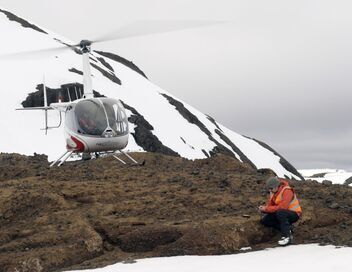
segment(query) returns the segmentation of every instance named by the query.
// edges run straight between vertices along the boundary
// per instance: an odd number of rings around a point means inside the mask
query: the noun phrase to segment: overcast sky
[[[92,39],[134,21],[146,19],[207,20],[221,20],[229,23],[205,28],[121,40],[97,45],[96,49],[114,52],[135,62],[154,83],[203,112],[212,116],[219,122],[239,133],[262,140],[274,148],[298,168],[337,168],[352,170],[352,124],[351,120],[352,106],[352,1],[330,0],[303,1],[269,0],[191,0],[102,0],[98,1],[66,0],[55,1],[41,0],[0,0],[0,7],[10,10],[27,19],[73,40]]]

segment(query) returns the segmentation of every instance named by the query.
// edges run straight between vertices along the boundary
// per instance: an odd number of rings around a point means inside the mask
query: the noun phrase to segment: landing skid
[[[145,164],[145,161],[141,162],[143,163],[139,163],[128,154],[121,150],[118,150],[111,154],[111,155],[120,162],[125,165],[127,164],[124,160],[117,156],[120,154],[123,154],[124,155],[130,160],[133,162],[133,165],[137,165],[142,166]]]
[[[126,156],[126,157],[134,163],[132,164],[138,166],[143,166],[145,163],[145,161],[141,162],[143,163],[139,163],[128,154],[121,150],[117,150],[117,151],[109,153],[105,153],[106,156],[112,156],[117,160],[123,164],[126,165],[127,163],[121,158],[117,156],[121,154],[122,154]],[[56,165],[59,167],[60,166],[71,157],[74,152],[75,151],[66,151],[63,155],[58,158],[57,160],[50,164],[50,167],[52,167]],[[98,157],[97,154],[96,157]]]
[[[57,164],[58,167],[62,165],[68,158],[70,158],[74,151],[66,151],[65,153],[50,165],[50,167],[52,167]],[[63,159],[61,162],[60,160],[63,158]]]

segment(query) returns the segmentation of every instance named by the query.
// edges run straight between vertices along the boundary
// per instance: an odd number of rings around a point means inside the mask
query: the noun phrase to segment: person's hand
[[[266,208],[266,206],[262,205],[258,207],[258,208],[260,212],[264,212]]]

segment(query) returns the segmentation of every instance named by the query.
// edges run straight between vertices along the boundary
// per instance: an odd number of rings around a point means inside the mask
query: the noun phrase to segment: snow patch
[[[80,270],[87,272],[162,272],[166,271],[171,272],[192,272],[196,271],[203,272],[234,272],[251,272],[255,271],[266,272],[271,272],[277,268],[281,271],[289,272],[306,271],[315,271],[324,272],[339,271],[344,272],[351,271],[350,257],[352,253],[352,248],[344,247],[338,248],[334,246],[320,246],[316,244],[309,244],[307,245],[295,245],[282,248],[276,248],[233,255],[211,256],[185,256],[157,258],[141,259],[134,263],[120,263],[103,268],[88,270]],[[77,270],[71,272],[79,272]]]
[[[306,179],[310,179],[315,180],[321,183],[325,180],[329,180],[330,181],[334,184],[344,184],[344,183],[348,178],[352,177],[352,172],[348,172],[344,170],[340,169],[301,169],[303,170],[298,170],[304,177]],[[350,186],[352,185],[351,183]]]

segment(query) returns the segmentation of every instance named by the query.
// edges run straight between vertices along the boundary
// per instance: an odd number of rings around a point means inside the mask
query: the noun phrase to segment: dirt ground
[[[132,262],[136,258],[193,254],[204,255],[238,253],[242,247],[250,247],[254,250],[275,246],[280,234],[263,227],[258,223],[261,215],[257,210],[258,206],[267,200],[267,193],[263,190],[265,181],[271,175],[269,170],[256,170],[225,155],[218,155],[208,159],[191,161],[182,158],[150,153],[135,153],[134,157],[140,162],[145,160],[145,166],[125,166],[112,158],[102,158],[85,162],[70,162],[58,168],[50,168],[46,157],[41,155],[23,156],[16,154],[0,154],[0,271],[22,272],[57,271],[98,267],[118,262]],[[313,181],[300,182],[292,180],[291,185],[295,188],[303,209],[303,216],[295,227],[295,243],[316,243],[352,246],[352,187],[340,185],[323,185]]]

